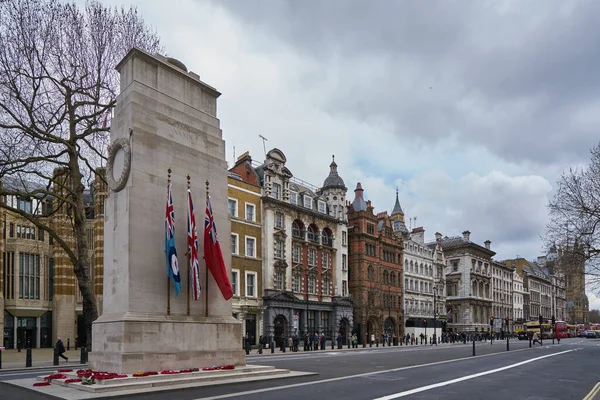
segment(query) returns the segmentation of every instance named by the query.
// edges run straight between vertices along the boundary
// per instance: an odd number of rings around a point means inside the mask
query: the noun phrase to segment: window
[[[256,273],[254,272],[246,272],[245,279],[246,277],[246,297],[256,297]]]
[[[374,233],[374,225],[372,224],[367,224],[367,233],[373,235]]]
[[[318,232],[313,226],[309,226],[308,229],[307,239],[312,242],[318,243],[319,241],[319,236]]]
[[[281,185],[277,183],[273,183],[272,192],[272,197],[275,199],[279,200],[281,197]]]
[[[28,213],[32,213],[32,203],[31,199],[29,199],[19,198],[17,202],[17,207],[19,210],[24,211]]]
[[[245,255],[248,257],[256,257],[256,245],[256,239],[252,237],[246,237],[245,244],[246,246],[245,251]]]
[[[330,264],[330,253],[326,251],[325,250],[322,254],[322,268],[325,269],[329,269],[331,265]]]
[[[342,283],[342,294],[344,297],[348,296],[348,284],[346,280],[343,280]]]
[[[19,253],[19,299],[33,299],[40,300],[40,259],[39,255],[23,253]]]
[[[330,293],[330,279],[327,275],[323,277],[322,284],[322,294],[328,296]]]
[[[285,228],[284,227],[284,217],[283,213],[277,212],[275,214],[275,227],[281,229]]]
[[[300,292],[300,283],[301,279],[302,279],[300,274],[296,274],[293,279],[293,285],[292,290],[295,292]]]
[[[316,264],[316,249],[314,248],[309,248],[308,251],[308,265],[311,266],[315,266]]]
[[[238,234],[232,233],[231,236],[231,250],[232,254],[238,254],[238,241],[239,239]]]
[[[321,213],[326,213],[326,203],[323,201],[319,200],[318,203],[318,212]]]
[[[329,332],[329,312],[327,311],[321,311],[321,319],[320,330],[323,332]]]
[[[374,270],[372,265],[369,265],[368,268],[368,279],[369,281],[373,281],[374,279]]]
[[[292,262],[298,264],[301,262],[301,247],[298,245],[294,245],[293,248]]]
[[[229,214],[233,217],[237,217],[238,213],[237,212],[237,200],[235,199],[229,198],[228,201],[228,210]]]
[[[342,254],[342,271],[346,271],[347,269],[347,256],[346,254]]]
[[[245,218],[247,221],[251,221],[254,222],[255,220],[255,205],[253,204],[246,203],[245,206]]]
[[[17,225],[17,238],[21,238],[21,226],[19,225]]]
[[[310,294],[314,294],[316,289],[316,279],[314,276],[310,276],[309,278],[308,285],[308,293]]]
[[[344,231],[342,233],[342,245],[347,245],[347,233],[348,232]]]
[[[9,225],[9,237],[13,238],[14,236],[14,231],[15,227],[14,223],[11,222]]]
[[[454,260],[453,262],[452,260],[452,270],[455,271],[453,272],[458,271],[459,263],[459,261],[458,260]]]
[[[292,225],[292,237],[302,239],[304,239],[304,232],[302,228],[304,228],[297,222],[299,221],[294,221]]]
[[[291,204],[298,205],[299,205],[299,198],[298,193],[295,191],[290,191],[290,200]]]
[[[274,286],[275,290],[284,290],[284,278],[285,270],[280,269],[276,269],[275,271],[274,280]]]
[[[239,270],[233,270],[232,268],[232,279],[231,283],[234,296],[239,296]]]
[[[276,239],[275,242],[275,258],[279,259],[283,259],[284,257],[284,244],[283,240],[279,239]]]
[[[312,199],[310,196],[304,195],[303,198],[303,204],[305,208],[313,209],[312,208]]]

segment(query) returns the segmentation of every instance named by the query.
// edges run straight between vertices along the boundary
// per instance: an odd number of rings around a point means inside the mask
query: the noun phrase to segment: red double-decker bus
[[[564,321],[555,321],[555,336],[558,338],[568,338],[569,336],[569,331],[567,328],[567,323]]]

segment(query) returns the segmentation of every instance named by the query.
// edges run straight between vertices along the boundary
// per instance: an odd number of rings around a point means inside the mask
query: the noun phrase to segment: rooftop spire
[[[325,180],[322,189],[327,189],[338,188],[347,191],[343,179],[339,175],[337,169],[337,165],[335,162],[335,157],[336,156],[332,155],[332,161],[330,165],[330,171],[329,175]]]
[[[404,213],[400,205],[399,198],[399,191],[397,186],[396,191],[396,199],[395,203],[391,216],[398,215],[404,215]]]

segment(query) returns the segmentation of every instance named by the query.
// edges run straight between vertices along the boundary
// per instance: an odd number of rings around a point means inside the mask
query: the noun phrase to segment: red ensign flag
[[[206,205],[206,211],[204,237],[204,256],[206,264],[222,293],[225,300],[229,300],[233,295],[233,290],[227,273],[218,239],[216,227],[214,221],[210,200],[210,196],[207,196]]]

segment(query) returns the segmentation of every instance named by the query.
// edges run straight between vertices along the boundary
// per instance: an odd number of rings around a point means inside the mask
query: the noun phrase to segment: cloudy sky
[[[349,200],[358,181],[377,211],[392,210],[397,186],[401,202],[409,224],[424,227],[429,241],[436,231],[452,237],[468,229],[474,242],[490,240],[499,260],[519,255],[531,259],[543,253],[541,239],[547,220],[546,205],[560,172],[572,166],[587,164],[590,148],[598,142],[593,130],[600,123],[599,76],[600,60],[597,50],[599,2],[550,0],[508,1],[476,0],[411,1],[307,0],[172,1],[148,0],[135,2],[146,21],[158,31],[166,51],[223,93],[218,106],[229,161],[248,150],[256,161],[264,161],[263,143],[258,134],[267,138],[267,151],[276,146],[287,155],[289,169],[299,178],[321,186],[333,153],[340,173],[349,188]],[[123,4],[112,0],[106,4]]]

